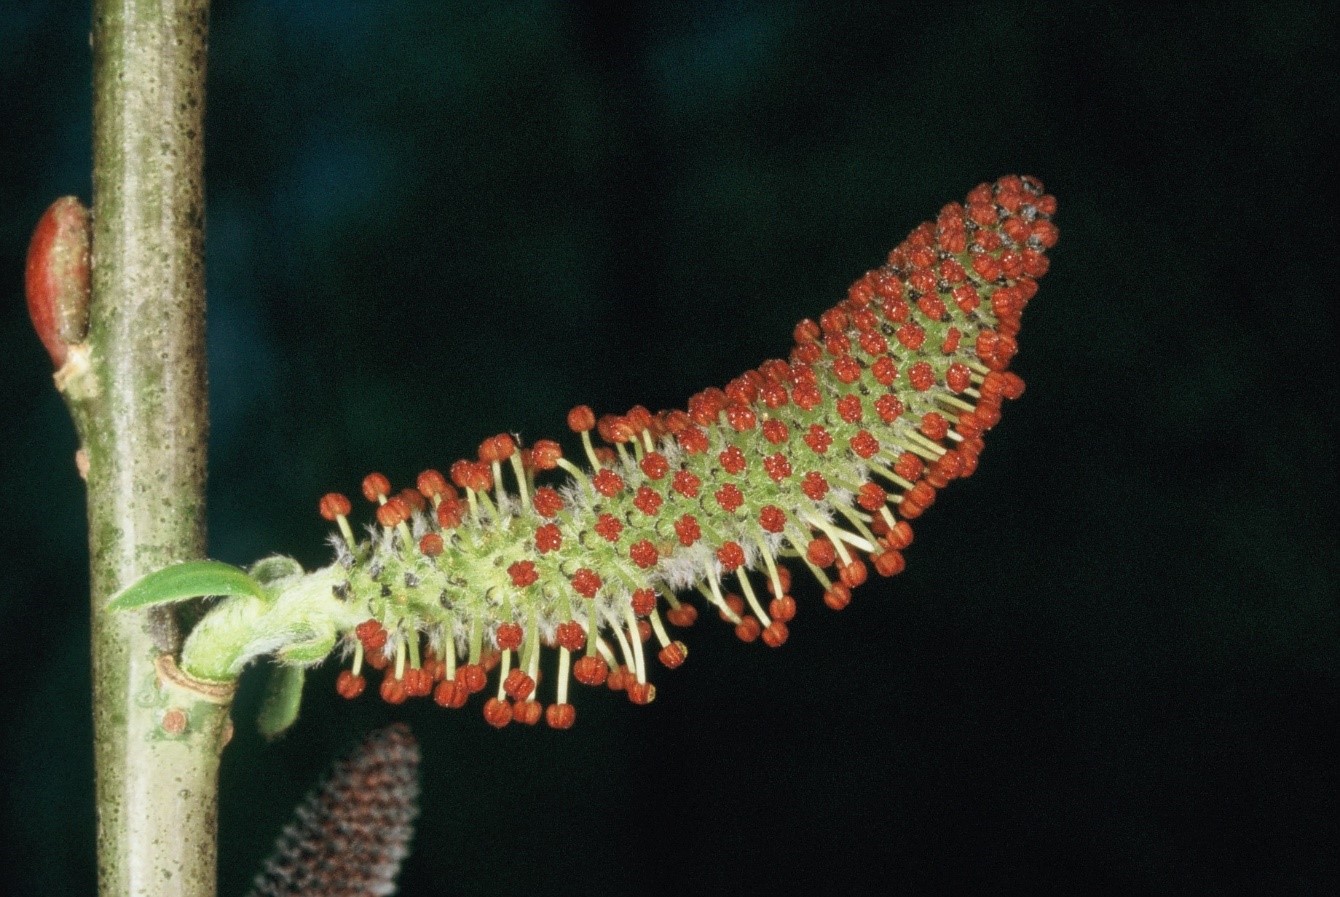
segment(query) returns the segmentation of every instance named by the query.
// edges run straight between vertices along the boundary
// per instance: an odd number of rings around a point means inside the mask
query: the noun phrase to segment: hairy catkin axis
[[[971,475],[1003,401],[1021,395],[1024,382],[1009,371],[1023,310],[1048,266],[1044,252],[1056,243],[1055,202],[1033,178],[1011,176],[978,187],[911,233],[882,266],[862,276],[835,307],[796,326],[789,360],[770,360],[725,385],[693,395],[686,408],[653,414],[644,408],[598,418],[585,405],[572,410],[567,423],[582,439],[588,466],[575,465],[548,439],[523,448],[508,434],[485,440],[476,459],[457,461],[446,477],[431,469],[398,493],[380,473],[365,478],[362,493],[376,508],[376,524],[361,542],[347,523],[352,503],[336,492],[321,499],[321,515],[339,525],[335,595],[363,620],[340,635],[352,660],[336,687],[352,698],[365,690],[364,666],[384,670],[379,693],[392,703],[430,694],[444,707],[459,707],[496,677],[483,714],[495,726],[546,721],[563,729],[575,721],[568,680],[624,691],[635,704],[653,700],[648,654],[675,668],[688,653],[664,625],[689,626],[698,612],[676,593],[694,591],[747,641],[783,644],[796,609],[785,560],[807,568],[823,586],[826,605],[840,610],[871,570],[888,577],[902,571],[914,521],[951,480]],[[548,708],[538,701],[541,672],[553,658]],[[543,476],[561,467],[569,477],[546,485]],[[594,446],[593,429],[607,445]]]
[[[305,799],[277,841],[274,852],[255,881],[249,897],[373,897],[395,893],[395,878],[408,851],[418,810],[419,746],[405,725],[396,725],[373,732],[345,757],[334,764],[325,781]]]

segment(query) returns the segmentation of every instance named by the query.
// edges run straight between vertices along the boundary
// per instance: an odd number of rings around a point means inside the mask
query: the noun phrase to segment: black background
[[[424,810],[403,894],[1026,892],[1323,894],[1339,891],[1335,721],[1340,713],[1335,494],[1335,214],[1323,196],[1336,136],[1335,4],[1021,4],[216,2],[213,9],[207,137],[212,556],[239,564],[279,550],[314,566],[327,560],[315,499],[378,468],[403,485],[423,466],[445,466],[497,431],[560,437],[571,405],[668,407],[787,349],[792,323],[827,308],[913,226],[979,182],[1013,171],[1037,175],[1060,200],[1061,243],[1026,320],[1017,367],[1030,387],[991,438],[979,474],[947,491],[922,523],[904,575],[860,588],[846,612],[830,613],[808,587],[784,649],[744,646],[706,614],[687,638],[692,656],[648,708],[582,689],[573,732],[490,730],[477,714],[335,698],[331,665],[313,678],[297,730],[271,747],[251,727],[260,677],[247,677],[222,775],[221,894],[241,893],[288,813],[332,756],[366,729],[407,719],[424,745]],[[81,4],[20,2],[0,10],[0,363],[6,417],[0,461],[0,624],[6,637],[0,826],[15,894],[92,893],[94,880],[84,531],[72,432],[22,308],[21,271],[29,230],[52,197],[89,191],[88,14]]]

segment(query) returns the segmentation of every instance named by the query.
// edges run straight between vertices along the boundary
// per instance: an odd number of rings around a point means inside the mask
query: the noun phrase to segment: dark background
[[[687,638],[693,655],[648,708],[582,689],[573,732],[490,730],[477,715],[336,699],[331,665],[314,677],[298,729],[272,747],[253,732],[258,677],[247,679],[223,770],[221,894],[240,894],[295,802],[348,741],[385,720],[408,719],[424,745],[424,811],[403,894],[984,892],[1337,893],[1337,718],[1340,714],[1335,492],[1336,216],[1322,194],[1336,140],[1335,3],[1148,5],[1025,4],[236,2],[217,1],[213,14],[208,128],[212,556],[239,564],[278,550],[316,566],[328,558],[315,499],[378,468],[400,484],[505,429],[530,439],[561,434],[571,405],[667,407],[787,349],[792,323],[823,310],[912,227],[979,182],[1013,171],[1038,175],[1060,199],[1061,244],[1026,321],[1018,367],[1030,388],[992,437],[979,474],[949,490],[922,523],[904,575],[863,587],[843,614],[829,613],[808,586],[785,649],[744,646],[706,614]],[[21,270],[29,230],[51,198],[89,191],[88,13],[80,3],[5,2],[0,8],[0,341],[5,417],[0,473],[0,623],[6,636],[0,829],[15,894],[91,894],[94,880],[84,531],[72,433],[21,305]]]

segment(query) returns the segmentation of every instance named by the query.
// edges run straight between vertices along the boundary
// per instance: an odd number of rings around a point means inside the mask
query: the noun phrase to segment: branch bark
[[[216,890],[217,758],[229,731],[228,697],[199,690],[162,660],[180,649],[179,632],[169,611],[108,612],[105,603],[119,588],[168,563],[203,556],[207,418],[204,330],[203,191],[203,126],[208,0],[93,0],[93,261],[89,352],[91,388],[76,396],[67,393],[88,459],[96,788],[100,893],[212,897]]]

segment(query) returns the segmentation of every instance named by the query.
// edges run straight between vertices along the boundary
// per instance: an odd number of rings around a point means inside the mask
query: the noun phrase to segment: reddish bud
[[[83,342],[87,335],[89,312],[90,222],[88,210],[76,197],[68,196],[54,201],[39,219],[29,245],[25,271],[25,289],[28,308],[34,328],[57,369],[65,364],[69,346]]]

